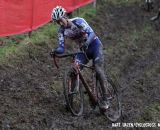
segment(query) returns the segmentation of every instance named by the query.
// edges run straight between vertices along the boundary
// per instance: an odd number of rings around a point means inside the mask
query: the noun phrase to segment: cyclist
[[[96,72],[98,75],[101,87],[103,91],[104,98],[102,104],[101,102],[101,107],[105,109],[106,109],[110,106],[106,97],[107,96],[107,92],[105,84],[106,80],[103,68],[103,64],[104,60],[102,50],[103,46],[101,42],[94,32],[93,30],[83,18],[78,17],[70,19],[66,17],[66,11],[63,7],[59,6],[58,6],[54,8],[53,9],[51,16],[53,22],[55,22],[60,25],[60,27],[58,33],[58,46],[57,48],[52,50],[51,54],[60,54],[64,53],[65,49],[64,46],[65,42],[65,38],[70,38],[68,39],[75,40],[79,45],[80,49],[84,51],[86,55],[80,55],[80,54],[76,56],[76,60],[80,62],[81,63],[86,64],[91,59],[93,60],[93,64],[95,67]]]

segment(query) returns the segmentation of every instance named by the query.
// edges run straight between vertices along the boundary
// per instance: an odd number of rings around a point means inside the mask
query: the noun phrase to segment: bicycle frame
[[[59,68],[59,67],[56,61],[56,56],[58,58],[73,57],[72,69],[73,68],[74,68],[76,72],[76,74],[78,74],[80,79],[82,82],[87,92],[88,96],[89,96],[91,101],[93,104],[97,104],[98,100],[98,97],[94,95],[94,94],[91,89],[91,88],[86,82],[83,77],[81,73],[80,66],[80,65],[86,68],[92,69],[94,72],[94,67],[93,66],[89,66],[84,64],[81,64],[74,60],[76,59],[74,59],[75,55],[79,54],[77,53],[82,53],[84,52],[80,52],[76,53],[73,53],[60,55],[56,55],[56,54],[53,56],[54,60],[54,62],[57,68]]]
[[[97,96],[95,96],[90,87],[86,82],[83,77],[80,71],[79,74],[79,75],[82,82],[90,98],[90,100],[91,100],[93,104],[97,104],[98,100]]]

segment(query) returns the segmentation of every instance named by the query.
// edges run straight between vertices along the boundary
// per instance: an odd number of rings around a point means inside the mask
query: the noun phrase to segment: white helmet
[[[59,6],[55,6],[57,7],[53,8],[52,12],[51,17],[53,21],[56,21],[65,16],[66,11],[63,7]]]

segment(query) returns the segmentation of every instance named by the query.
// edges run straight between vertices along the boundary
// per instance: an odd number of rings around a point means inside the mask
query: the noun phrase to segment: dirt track
[[[62,89],[61,79],[62,72],[60,72],[53,66],[52,61],[48,55],[50,48],[42,45],[39,49],[40,55],[36,56],[33,54],[28,53],[28,56],[20,60],[15,57],[15,64],[4,65],[0,65],[0,129],[5,130],[72,130],[102,130],[117,129],[111,127],[111,124],[97,111],[92,111],[87,107],[83,117],[73,117],[70,113],[65,110]],[[144,33],[143,38],[133,40],[137,40],[136,44],[130,44],[131,41],[130,36],[135,29],[138,32],[142,31],[145,24],[150,24],[149,19],[155,12],[147,13],[134,3],[134,5],[121,7],[116,7],[112,5],[105,5],[105,10],[98,12],[97,18],[91,23],[97,31],[100,36],[104,44],[107,59],[106,60],[106,69],[111,69],[112,73],[116,72],[121,86],[120,90],[122,91],[122,103],[124,118],[123,122],[135,122],[142,119],[142,121],[158,121],[159,119],[151,119],[149,114],[146,117],[145,109],[160,102],[160,87],[159,89],[160,81],[160,46],[158,36],[158,32],[152,32],[150,36]],[[103,15],[105,11],[108,14]],[[152,29],[156,29],[151,25]]]

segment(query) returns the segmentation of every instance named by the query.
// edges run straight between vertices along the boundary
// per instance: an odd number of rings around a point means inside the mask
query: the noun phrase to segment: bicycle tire
[[[117,88],[120,87],[120,86],[116,80],[113,83],[113,80],[107,75],[106,74],[107,84],[107,98],[109,102],[109,106],[108,109],[101,109],[100,104],[99,106],[100,110],[107,118],[108,119],[112,122],[116,122],[119,118],[120,120],[120,118],[122,114],[121,104],[119,92],[118,92]],[[99,100],[99,105],[100,103],[103,99],[103,95],[102,90],[100,86],[101,85],[96,86],[98,87],[97,92],[100,96],[98,96]]]
[[[80,85],[80,82],[79,75],[76,75],[73,71],[73,69],[67,69],[65,72],[64,76],[63,85],[64,89],[64,93],[67,109],[71,111],[70,112],[75,116],[79,116],[82,115],[84,106],[84,102],[82,88]]]

